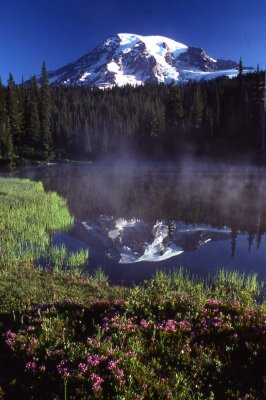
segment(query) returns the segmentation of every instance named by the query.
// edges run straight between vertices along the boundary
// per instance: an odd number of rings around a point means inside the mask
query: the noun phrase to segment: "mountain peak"
[[[168,46],[171,51],[174,51],[178,49],[186,49],[189,47],[172,39],[162,36],[157,35],[143,36],[137,34],[123,33],[119,33],[115,36],[118,36],[121,41],[121,45],[135,44],[139,42],[143,42],[145,43],[147,47],[151,48],[159,46],[159,47],[165,44]]]
[[[203,49],[185,45],[167,37],[155,35],[147,36],[142,36],[137,34],[125,33],[119,33],[105,40],[105,41],[90,52],[77,60],[57,70],[48,73],[49,80],[51,84],[61,84],[69,86],[81,85],[104,88],[116,86],[122,86],[127,84],[138,85],[150,82],[167,83],[173,82],[177,83],[181,82],[185,82],[191,79],[197,80],[206,79],[211,79],[221,75],[236,76],[238,73],[237,69],[238,63],[229,60],[217,60],[209,56]]]

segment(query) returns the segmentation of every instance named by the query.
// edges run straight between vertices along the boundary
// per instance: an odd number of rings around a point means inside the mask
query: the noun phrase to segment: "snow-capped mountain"
[[[202,225],[194,226],[174,220],[165,220],[149,222],[143,220],[108,217],[102,216],[99,218],[76,222],[72,228],[68,233],[71,237],[80,240],[88,245],[93,249],[94,257],[96,253],[106,260],[113,261],[123,264],[129,264],[141,262],[160,262],[198,249],[207,245],[212,241],[230,240],[230,228],[217,229],[207,225]]]
[[[150,82],[166,83],[175,82],[184,82],[190,79],[196,80],[207,79],[212,79],[219,76],[225,75],[232,77],[238,74],[238,63],[228,60],[212,59],[203,49],[185,45],[168,38],[160,36],[142,36],[134,34],[128,34],[122,33],[115,35],[104,42],[86,55],[71,63],[63,67],[48,73],[49,81],[52,84],[61,84],[69,86],[96,86],[101,88],[112,87],[116,85],[123,86],[127,84],[138,85]]]

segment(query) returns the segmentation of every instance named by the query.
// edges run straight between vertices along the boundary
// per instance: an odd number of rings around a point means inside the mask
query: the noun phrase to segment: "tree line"
[[[211,155],[248,152],[259,153],[261,149],[263,118],[262,92],[263,72],[258,68],[256,72],[243,75],[241,69],[237,78],[220,77],[214,80],[199,82],[190,81],[181,85],[148,84],[136,87],[128,86],[102,90],[96,88],[55,86],[49,86],[45,64],[43,64],[40,78],[32,77],[29,81],[16,84],[11,73],[6,86],[0,82],[0,158],[4,160],[14,160],[18,158],[37,159],[49,159],[63,157],[81,157],[94,158],[127,152],[133,155],[143,155],[151,157],[169,157],[188,152],[199,155],[206,154]]]

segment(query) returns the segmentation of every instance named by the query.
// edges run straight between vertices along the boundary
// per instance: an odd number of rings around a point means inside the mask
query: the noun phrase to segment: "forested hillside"
[[[36,77],[32,77],[30,81],[17,85],[10,73],[7,85],[0,84],[0,157],[4,160],[13,160],[17,158],[42,159],[49,159],[57,157],[96,157],[128,151],[131,155],[143,155],[153,157],[169,157],[187,152],[198,155],[222,155],[247,152],[257,153],[261,151],[263,79],[263,73],[258,70],[254,73],[239,76],[233,79],[223,78],[201,83],[190,82],[184,85],[174,85],[152,84],[136,87],[128,86],[106,90],[78,87],[49,86],[47,82],[47,71],[43,64],[41,84],[38,86]]]

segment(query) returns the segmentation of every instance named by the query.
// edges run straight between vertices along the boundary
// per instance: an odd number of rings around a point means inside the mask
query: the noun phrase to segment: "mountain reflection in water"
[[[55,243],[66,243],[69,247],[90,246],[90,263],[87,269],[93,269],[99,265],[103,266],[113,281],[138,281],[148,277],[158,268],[174,268],[183,265],[194,272],[202,274],[213,272],[222,267],[258,272],[261,279],[266,279],[264,263],[266,252],[265,240],[266,220],[266,169],[257,167],[231,166],[221,166],[217,164],[186,165],[176,166],[156,163],[146,164],[127,163],[113,164],[105,162],[99,163],[57,164],[51,166],[23,168],[16,171],[16,175],[42,180],[47,189],[56,191],[66,198],[71,211],[76,219],[75,226],[67,233],[54,235]]]

